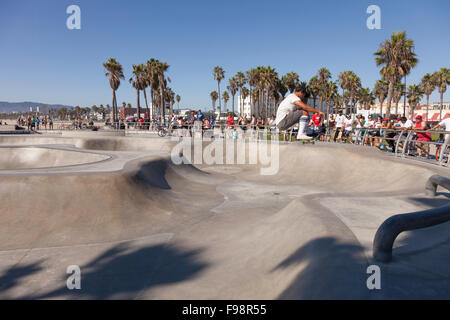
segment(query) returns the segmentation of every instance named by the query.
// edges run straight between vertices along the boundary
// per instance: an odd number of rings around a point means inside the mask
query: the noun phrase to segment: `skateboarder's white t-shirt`
[[[298,97],[293,93],[287,96],[281,103],[278,108],[278,110],[276,115],[275,124],[278,125],[289,113],[294,111],[298,109],[297,105],[295,105],[295,102],[300,100],[300,98]]]

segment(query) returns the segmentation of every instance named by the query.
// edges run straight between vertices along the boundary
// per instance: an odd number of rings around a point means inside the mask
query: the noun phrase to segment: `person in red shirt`
[[[426,121],[423,121],[422,117],[423,116],[419,115],[416,118],[416,122],[414,128],[415,133],[416,132],[417,136],[417,140],[416,147],[420,158],[420,155],[421,157],[424,152],[427,158],[429,157],[429,146],[428,142],[432,141],[430,132],[417,132],[420,131],[424,131],[428,129]]]
[[[323,142],[323,138],[324,134],[323,132],[322,121],[323,119],[317,111],[312,117],[311,119],[313,123],[314,127],[314,136],[318,135],[321,142],[322,140]]]
[[[234,123],[234,118],[230,112],[227,119],[227,124],[230,128],[233,127]]]

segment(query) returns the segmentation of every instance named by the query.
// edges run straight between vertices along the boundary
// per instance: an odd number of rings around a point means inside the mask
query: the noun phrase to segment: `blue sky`
[[[277,0],[178,1],[128,0],[0,0],[0,101],[33,101],[88,106],[111,103],[111,91],[101,63],[114,56],[124,67],[126,81],[130,78],[132,64],[142,63],[152,57],[169,63],[172,90],[181,95],[181,107],[210,108],[209,92],[218,89],[211,72],[215,65],[221,65],[226,72],[226,81],[237,72],[261,65],[272,65],[280,75],[294,70],[307,82],[321,67],[328,67],[335,80],[340,71],[352,70],[360,76],[364,87],[371,87],[380,76],[373,55],[380,43],[394,31],[407,31],[407,35],[415,41],[415,50],[420,61],[408,78],[408,86],[412,82],[418,83],[424,74],[445,67],[449,68],[450,44],[450,0],[407,0],[371,1],[359,0],[325,1]],[[73,3],[81,7],[81,30],[68,30],[66,26],[66,8]],[[381,30],[370,30],[366,27],[367,7],[373,3],[381,7]],[[122,83],[117,93],[119,105],[123,101],[135,105],[136,93],[127,81]],[[439,101],[437,90],[430,100]],[[443,98],[450,101],[450,88]]]

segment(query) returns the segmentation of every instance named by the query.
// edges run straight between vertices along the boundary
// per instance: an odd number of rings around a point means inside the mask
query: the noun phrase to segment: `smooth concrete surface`
[[[171,152],[177,143],[168,138],[146,137],[108,137],[99,135],[66,137],[41,135],[29,137],[0,136],[0,156],[8,159],[11,150],[39,149],[48,151],[48,155],[57,150],[67,158],[82,159],[94,156],[101,161],[45,168],[11,168],[0,171],[0,299],[402,299],[450,299],[450,223],[401,234],[394,247],[392,264],[382,264],[372,261],[372,240],[379,225],[391,215],[421,210],[447,204],[450,194],[440,189],[436,197],[425,196],[425,183],[432,174],[449,175],[449,169],[417,162],[400,160],[371,148],[348,145],[319,144],[315,145],[279,144],[279,171],[274,175],[261,175],[261,164],[177,165],[170,160]],[[367,289],[367,267],[373,263],[381,267],[381,290]],[[69,265],[78,265],[81,269],[81,290],[69,290],[66,286]],[[248,146],[245,163],[249,163]]]

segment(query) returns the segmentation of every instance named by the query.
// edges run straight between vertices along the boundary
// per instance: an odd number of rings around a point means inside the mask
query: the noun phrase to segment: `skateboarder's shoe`
[[[304,134],[298,134],[297,136],[297,140],[310,140],[313,138]]]

